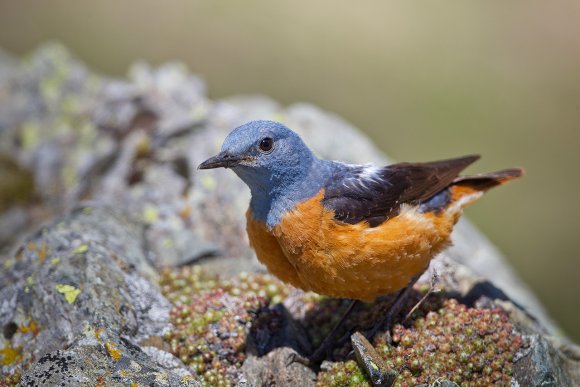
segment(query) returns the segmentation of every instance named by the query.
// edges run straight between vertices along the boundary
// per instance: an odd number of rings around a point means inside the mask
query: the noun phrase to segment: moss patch
[[[453,299],[443,300],[441,307],[428,312],[425,307],[410,321],[405,326],[398,324],[393,327],[392,344],[388,343],[384,334],[378,335],[372,343],[389,367],[400,372],[393,386],[411,386],[424,383],[430,384],[442,379],[450,380],[462,386],[509,385],[511,380],[513,359],[516,352],[522,345],[522,339],[514,330],[506,312],[500,309],[483,309],[469,308]],[[362,371],[353,360],[335,363],[328,369],[319,374],[318,386],[358,385]],[[365,374],[364,385],[371,385]]]
[[[175,306],[171,313],[171,321],[175,328],[164,337],[174,354],[199,375],[209,385],[227,386],[236,384],[239,370],[245,359],[246,341],[249,332],[265,325],[276,325],[276,314],[270,305],[282,301],[290,295],[291,289],[268,274],[241,274],[232,280],[222,280],[217,276],[208,275],[200,268],[195,266],[173,271],[163,271],[161,279],[162,292]],[[447,299],[442,294],[430,296],[403,325],[394,325],[392,332],[392,345],[383,332],[378,334],[373,341],[374,346],[387,365],[399,373],[394,386],[408,386],[445,379],[464,385],[487,385],[491,384],[510,385],[514,353],[522,346],[522,340],[510,322],[507,313],[500,309],[484,309],[470,308],[453,299]],[[297,300],[305,312],[303,323],[315,348],[344,313],[347,302],[306,293]],[[334,350],[332,356],[339,360],[322,370],[318,376],[318,386],[371,385],[366,375],[349,354],[351,350],[350,344],[346,342]],[[375,303],[360,306],[344,325],[349,328],[356,326],[363,330],[372,327],[388,309],[393,298],[387,298]],[[422,296],[421,292],[415,292],[405,309],[409,310]]]
[[[163,271],[161,281],[162,292],[175,306],[171,311],[170,320],[175,328],[163,338],[169,343],[172,352],[201,377],[207,385],[218,386],[236,385],[238,371],[245,359],[246,340],[249,330],[257,325],[266,324],[275,318],[268,305],[282,301],[288,294],[290,289],[269,275],[247,274],[243,273],[233,280],[221,280],[216,276],[208,275],[198,267],[187,267],[178,271]]]

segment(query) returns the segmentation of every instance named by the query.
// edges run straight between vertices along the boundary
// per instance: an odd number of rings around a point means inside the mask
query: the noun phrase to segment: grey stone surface
[[[169,305],[156,288],[158,268],[199,262],[222,275],[233,275],[243,271],[264,271],[249,248],[245,228],[245,213],[249,197],[247,187],[229,171],[215,170],[198,173],[196,165],[217,152],[224,138],[234,127],[254,118],[280,120],[298,132],[320,157],[359,163],[389,161],[362,133],[337,116],[304,103],[283,107],[266,96],[239,96],[216,101],[208,100],[203,82],[179,64],[168,64],[156,69],[142,63],[133,66],[127,79],[110,79],[92,73],[59,44],[49,44],[40,48],[21,61],[0,53],[0,152],[33,176],[35,194],[0,213],[0,328],[0,349],[19,348],[20,361],[2,367],[2,373],[10,373],[17,363],[31,365],[24,373],[23,384],[95,385],[101,380],[109,385],[123,385],[132,381],[143,384],[170,385],[195,383],[178,359],[161,349],[140,343],[147,338],[161,336],[168,326]],[[516,380],[523,386],[553,381],[558,385],[580,384],[577,347],[557,338],[558,330],[530,290],[517,277],[491,243],[466,221],[461,222],[453,235],[454,246],[433,262],[448,286],[478,304],[498,303],[508,310],[532,343],[532,350],[516,362]],[[250,354],[240,375],[239,384],[313,383],[313,372],[299,365],[284,368],[292,347],[309,346],[295,340],[300,327],[289,321],[304,313],[300,306],[285,300],[291,314],[285,313],[284,338],[254,337],[254,348],[264,349]]]
[[[386,386],[390,387],[394,382],[398,373],[391,369],[387,366],[382,358],[366,338],[366,337],[359,332],[355,332],[351,337],[352,346],[358,363],[364,369],[374,386]]]
[[[88,207],[82,207],[63,219],[43,228],[28,239],[12,258],[4,261],[8,276],[0,289],[1,311],[0,326],[18,326],[18,332],[8,339],[5,335],[0,341],[0,346],[18,348],[25,358],[33,362],[32,367],[26,371],[22,381],[22,385],[53,385],[57,384],[76,385],[90,384],[99,379],[108,385],[123,385],[134,383],[165,385],[187,384],[193,382],[160,366],[134,343],[151,336],[161,336],[168,328],[170,305],[154,285],[144,277],[155,279],[156,275],[144,254],[142,225],[127,219],[114,210]]]
[[[299,363],[293,361],[293,357],[296,352],[291,349],[286,347],[282,347],[273,350],[263,357],[250,356],[244,363],[242,369],[247,381],[250,386],[302,386],[306,387],[315,385],[316,375],[311,369]]]
[[[529,336],[530,343],[529,350],[515,363],[519,365],[515,369],[515,378],[521,386],[576,386],[580,381],[580,352],[576,346],[572,347],[542,336],[537,334]]]

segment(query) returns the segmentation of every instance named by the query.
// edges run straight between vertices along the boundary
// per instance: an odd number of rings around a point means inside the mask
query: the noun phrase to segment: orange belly
[[[318,195],[296,206],[294,210],[285,215],[277,226],[270,231],[263,222],[254,219],[249,209],[247,215],[247,229],[250,241],[260,261],[267,266],[268,270],[283,281],[305,290],[311,290],[324,295],[370,301],[382,295],[394,292],[406,286],[412,278],[426,270],[431,259],[450,243],[450,234],[461,213],[464,203],[458,203],[437,214],[418,212],[416,207],[404,206],[399,214],[376,227],[370,228],[366,223],[348,224],[334,220],[333,212],[324,208],[321,203],[324,194],[322,190]]]

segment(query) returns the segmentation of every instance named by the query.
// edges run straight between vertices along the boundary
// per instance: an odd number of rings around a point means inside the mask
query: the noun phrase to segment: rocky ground
[[[130,69],[128,79],[112,79],[91,72],[59,44],[49,44],[18,60],[0,52],[0,329],[0,385],[253,385],[417,385],[470,385],[571,386],[580,384],[579,348],[561,336],[549,317],[488,241],[466,222],[459,223],[452,248],[432,262],[441,278],[438,288],[407,320],[400,319],[391,332],[381,332],[370,342],[347,331],[323,364],[309,367],[292,360],[296,354],[306,355],[320,342],[347,304],[290,288],[265,273],[249,249],[243,219],[249,196],[244,185],[229,171],[196,171],[197,164],[216,152],[227,133],[242,122],[257,118],[281,120],[300,133],[321,157],[357,162],[388,162],[363,134],[335,116],[303,103],[284,108],[266,97],[248,96],[209,101],[202,81],[174,62],[155,69],[140,62]],[[381,316],[392,300],[387,297],[357,310],[346,325],[364,330]],[[417,286],[408,307],[423,296],[429,285],[429,274]]]

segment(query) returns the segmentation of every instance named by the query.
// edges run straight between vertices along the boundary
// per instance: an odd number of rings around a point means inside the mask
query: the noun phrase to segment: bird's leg
[[[334,327],[331,332],[327,335],[323,341],[314,353],[309,357],[311,362],[317,362],[321,360],[326,353],[334,343],[333,340],[337,333],[344,323],[355,307],[359,302],[358,300],[351,300],[350,304],[340,320]]]
[[[414,285],[422,274],[419,274],[411,279],[407,286],[399,292],[396,298],[385,315],[371,330],[367,331],[365,335],[369,341],[373,338],[381,327],[386,326],[386,330],[390,329],[391,324],[394,317],[398,315],[403,307],[409,296],[412,290]]]
[[[413,307],[407,314],[405,318],[404,317],[403,322],[406,322],[410,317],[426,299],[428,296],[435,292],[437,292],[440,290],[436,288],[436,286],[439,281],[439,276],[437,272],[433,269],[430,286],[428,291],[426,293]]]

